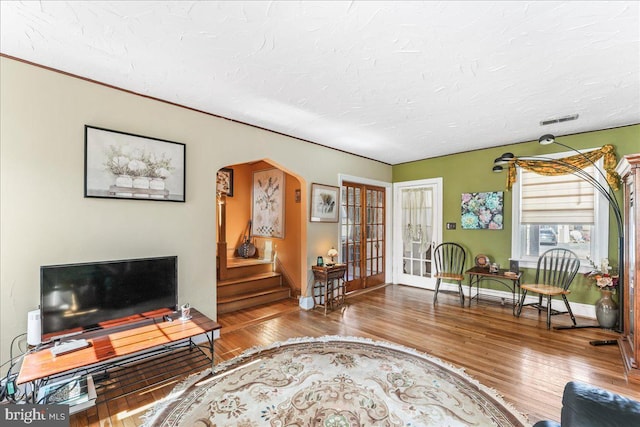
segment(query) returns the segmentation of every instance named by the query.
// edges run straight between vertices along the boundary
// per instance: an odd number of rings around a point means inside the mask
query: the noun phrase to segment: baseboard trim
[[[570,302],[571,308],[575,316],[577,316],[596,320],[595,305],[589,304]],[[480,288],[481,299],[483,295],[495,298],[503,298],[507,301],[511,301],[512,295],[510,292],[484,288]],[[454,292],[458,293],[458,287],[456,284],[446,283],[441,283],[440,288],[443,291]],[[566,307],[561,299],[552,299],[552,309],[560,311],[565,311]],[[538,301],[538,297],[534,295],[528,295],[525,301],[525,304],[534,303]],[[469,295],[469,286],[465,284],[462,288],[467,299]],[[427,287],[418,286],[422,289],[426,289],[434,291],[435,287],[425,286]],[[475,288],[471,295],[475,295]],[[408,287],[412,285],[404,285]]]

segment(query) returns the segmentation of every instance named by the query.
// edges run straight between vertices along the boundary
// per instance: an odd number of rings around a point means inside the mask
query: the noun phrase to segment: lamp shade
[[[513,153],[506,152],[508,153],[504,153],[499,157],[494,160],[494,166],[502,166],[507,164],[516,157],[514,155]]]
[[[547,145],[551,144],[555,142],[555,136],[551,134],[544,134],[546,135],[542,135],[539,139],[539,144],[543,145]]]
[[[338,253],[336,249],[335,248],[331,248],[326,255],[333,258],[334,257],[338,255]]]

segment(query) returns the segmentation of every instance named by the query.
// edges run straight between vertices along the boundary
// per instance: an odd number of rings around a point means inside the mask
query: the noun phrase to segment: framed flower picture
[[[310,219],[311,222],[338,222],[339,217],[338,216],[340,204],[339,195],[340,197],[340,191],[339,187],[324,185],[315,183],[311,183],[311,196]]]
[[[499,230],[503,229],[503,192],[479,192],[477,193],[463,193],[461,200],[461,225],[462,229],[492,229]]]
[[[254,171],[253,176],[252,226],[254,236],[284,238],[284,202],[285,180],[284,171],[275,168],[266,170]]]
[[[185,202],[185,152],[186,148],[185,144],[122,132],[85,125],[85,153],[84,196],[90,197]]]

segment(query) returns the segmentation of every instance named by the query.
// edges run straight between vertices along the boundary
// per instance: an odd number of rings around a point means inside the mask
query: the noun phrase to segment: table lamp
[[[327,255],[328,256],[331,258],[331,262],[326,264],[328,265],[326,266],[331,266],[335,265],[334,258],[334,257],[338,256],[338,253],[336,249],[332,247],[328,252]]]

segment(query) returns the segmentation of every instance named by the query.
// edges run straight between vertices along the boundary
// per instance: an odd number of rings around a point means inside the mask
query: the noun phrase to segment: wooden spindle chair
[[[464,279],[464,273],[466,253],[463,247],[456,243],[449,242],[445,242],[438,245],[435,249],[433,255],[433,260],[435,264],[436,272],[434,276],[437,280],[433,302],[434,306],[437,302],[437,299],[440,286],[442,280],[454,282],[457,282],[458,286],[461,306],[464,307],[464,295],[462,287],[462,282]]]
[[[577,273],[580,266],[580,262],[578,256],[570,250],[558,248],[548,250],[541,255],[538,260],[535,280],[533,284],[521,284],[521,297],[516,312],[516,316],[520,316],[523,306],[532,306],[538,309],[539,314],[545,309],[547,316],[547,329],[550,329],[552,315],[563,314],[569,314],[574,326],[576,325],[576,320],[566,296],[570,293],[569,288]],[[551,308],[551,301],[553,296],[560,296],[565,304],[567,311],[560,311]],[[525,298],[529,292],[537,293],[539,297],[538,302],[534,303],[524,304]],[[543,304],[543,296],[546,296],[546,304]]]

